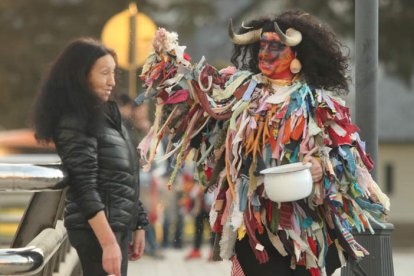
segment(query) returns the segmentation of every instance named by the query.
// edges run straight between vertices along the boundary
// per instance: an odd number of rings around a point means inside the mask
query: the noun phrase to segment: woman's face
[[[294,57],[293,52],[290,47],[286,46],[280,41],[279,37],[276,33],[270,32],[266,32],[262,34],[260,42],[259,59],[259,68],[262,73],[269,78],[276,79],[277,75],[289,69],[290,64]]]
[[[89,83],[90,87],[94,93],[98,96],[98,98],[104,102],[108,101],[110,95],[115,85],[115,72],[116,64],[114,59],[112,55],[108,54],[96,60],[89,73],[88,78]]]

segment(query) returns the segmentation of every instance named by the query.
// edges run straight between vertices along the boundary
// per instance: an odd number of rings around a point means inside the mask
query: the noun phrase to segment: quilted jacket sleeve
[[[106,208],[97,189],[98,166],[97,153],[97,139],[86,134],[85,128],[78,121],[73,119],[65,119],[61,121],[56,130],[54,139],[57,151],[62,161],[64,167],[67,171],[70,179],[70,187],[74,202],[76,202],[85,218],[89,219],[95,216],[96,213]]]
[[[148,225],[149,223],[147,213],[143,206],[142,202],[140,200],[138,203],[138,212],[137,210],[138,219],[136,229],[142,229]]]

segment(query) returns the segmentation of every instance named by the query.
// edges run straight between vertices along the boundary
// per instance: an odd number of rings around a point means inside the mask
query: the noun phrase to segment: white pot
[[[312,177],[310,171],[311,163],[304,164],[300,162],[296,163],[288,164],[262,170],[260,173],[264,175],[264,188],[269,199],[275,202],[287,202],[302,199],[308,197],[312,191]]]

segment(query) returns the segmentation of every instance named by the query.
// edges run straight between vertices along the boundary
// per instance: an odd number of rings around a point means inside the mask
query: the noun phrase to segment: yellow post
[[[155,34],[157,28],[153,21],[146,15],[138,12],[136,3],[131,1],[128,8],[116,14],[109,19],[104,26],[102,32],[102,42],[108,47],[113,49],[117,52],[118,60],[118,66],[128,72],[128,93],[131,97],[135,97],[137,93],[137,67],[143,64],[147,56],[152,51],[152,40]]]

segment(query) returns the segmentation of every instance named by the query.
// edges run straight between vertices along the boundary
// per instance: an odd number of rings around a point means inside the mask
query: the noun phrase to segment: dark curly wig
[[[323,24],[313,16],[298,10],[291,10],[283,13],[276,17],[271,18],[269,17],[251,21],[245,24],[246,28],[240,28],[239,34],[246,33],[254,29],[262,29],[268,31],[270,26],[276,21],[283,32],[290,27],[294,28],[302,33],[302,42],[296,46],[292,47],[302,65],[301,75],[309,85],[315,88],[321,88],[329,90],[339,94],[346,94],[348,91],[348,79],[346,75],[348,68],[348,57],[343,54],[341,50],[344,46],[340,43],[335,34],[331,31],[329,27]],[[247,45],[235,45],[231,61],[234,65],[240,69],[251,71],[255,73],[259,73],[258,62],[258,56],[260,45],[260,41]]]
[[[40,142],[50,142],[53,137],[54,131],[62,115],[70,113],[75,115],[83,122],[90,123],[100,116],[102,112],[100,100],[90,88],[88,81],[88,76],[97,59],[109,54],[116,60],[116,55],[114,51],[106,47],[96,40],[89,38],[79,38],[69,43],[51,65],[41,84],[39,92],[34,105],[32,120],[36,139]]]

